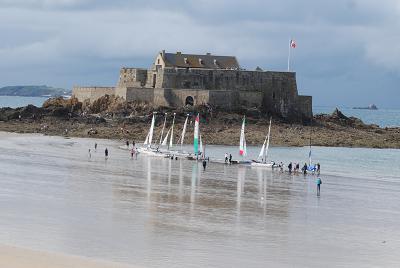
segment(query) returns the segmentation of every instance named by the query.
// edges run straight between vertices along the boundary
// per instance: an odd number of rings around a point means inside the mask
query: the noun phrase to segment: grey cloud
[[[0,0],[0,33],[3,39],[0,45],[0,84],[28,83],[41,79],[57,86],[70,86],[77,83],[92,84],[114,84],[120,65],[148,67],[156,53],[160,50],[237,55],[243,67],[251,69],[259,65],[265,69],[285,70],[289,38],[294,37],[299,45],[293,52],[292,66],[298,74],[300,88],[311,94],[318,93],[316,99],[320,103],[335,101],[339,102],[341,94],[325,99],[320,93],[329,94],[331,89],[347,92],[355,86],[369,88],[374,84],[366,80],[365,85],[355,83],[353,79],[362,79],[362,75],[378,72],[382,78],[388,77],[387,87],[396,86],[393,82],[399,73],[400,52],[397,45],[400,40],[397,30],[400,22],[399,5],[396,0],[389,0],[378,3],[372,0],[304,1],[258,1],[254,0],[240,1],[215,0],[179,1],[175,0],[161,1],[50,0]],[[20,78],[14,73],[21,70],[25,75]]]

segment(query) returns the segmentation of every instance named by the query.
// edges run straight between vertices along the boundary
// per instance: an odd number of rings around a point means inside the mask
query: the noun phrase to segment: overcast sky
[[[360,106],[375,102],[379,107],[400,108],[399,84],[400,80],[400,0],[339,0],[331,1],[317,0],[243,1],[221,0],[154,0],[150,1],[94,0],[0,0],[0,86],[11,85],[45,84],[58,87],[70,88],[74,85],[116,85],[120,66],[149,67],[157,53],[164,48],[167,52],[206,53],[237,56],[242,67],[252,70],[259,66],[266,70],[285,70],[287,66],[288,43],[290,38],[295,38],[297,46],[292,52],[292,69],[297,72],[299,94],[313,95],[314,105]]]

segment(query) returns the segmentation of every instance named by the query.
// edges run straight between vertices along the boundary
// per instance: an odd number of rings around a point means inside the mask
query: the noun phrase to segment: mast
[[[312,130],[310,130],[309,145],[309,166],[313,165],[312,164],[312,160],[311,153],[312,155],[311,148],[312,150],[311,145],[311,140]]]
[[[159,144],[161,145],[163,140],[163,136],[164,130],[166,125],[167,113],[165,113],[164,121],[162,130],[161,132]]]
[[[172,148],[173,144],[173,135],[174,125],[176,113],[174,113],[173,116],[173,120],[171,130],[170,142],[169,143],[168,149]]]

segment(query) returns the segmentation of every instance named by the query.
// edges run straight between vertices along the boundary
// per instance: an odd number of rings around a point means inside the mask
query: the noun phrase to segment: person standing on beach
[[[320,175],[320,163],[317,163],[316,167],[317,165],[317,175]]]
[[[107,148],[105,148],[105,159],[107,160],[108,159],[108,155],[109,153]]]
[[[132,160],[135,152],[134,147],[131,149],[131,158]]]
[[[94,146],[95,150],[96,152],[97,150],[97,144],[96,142]]]
[[[225,163],[229,162],[228,161],[228,155],[229,154],[225,153]]]
[[[91,157],[91,149],[88,149],[88,156],[90,160]]]
[[[203,159],[202,163],[204,171],[206,170],[206,167],[207,163],[206,159]]]
[[[229,164],[232,164],[232,154],[230,154],[229,157]]]
[[[317,196],[320,196],[320,189],[322,182],[321,178],[319,176],[316,181],[317,187]]]
[[[288,166],[289,174],[293,173],[292,172],[292,162],[290,162]]]
[[[126,140],[126,145],[129,150],[129,142],[130,141]]]
[[[304,175],[308,174],[307,173],[307,168],[308,168],[306,163],[305,163],[302,169]]]
[[[283,162],[280,162],[279,166],[280,170],[280,172],[283,172],[284,170],[284,166]]]

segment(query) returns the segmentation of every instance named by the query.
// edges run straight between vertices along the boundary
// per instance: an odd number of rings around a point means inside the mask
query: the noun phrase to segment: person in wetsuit
[[[317,187],[317,196],[320,196],[320,189],[322,182],[321,178],[319,176],[316,181]]]

